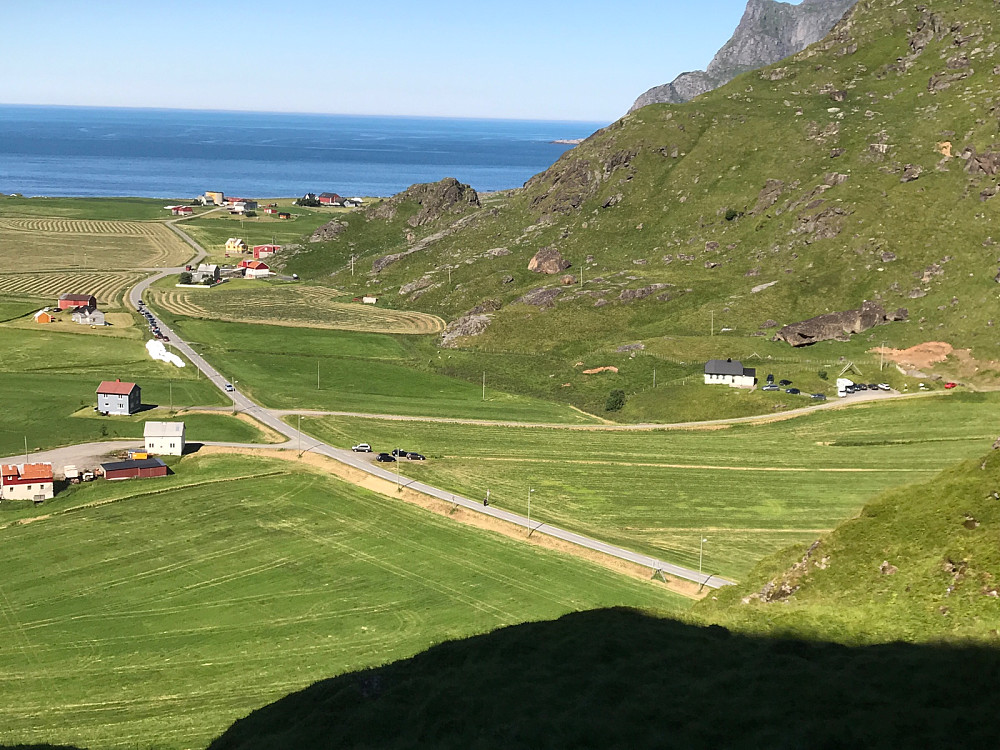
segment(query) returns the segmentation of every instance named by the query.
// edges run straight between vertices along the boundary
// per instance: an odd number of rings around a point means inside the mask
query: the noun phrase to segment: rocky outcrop
[[[571,267],[571,264],[562,257],[558,250],[551,246],[547,246],[539,250],[530,260],[528,266],[528,270],[538,273],[551,275],[558,274]]]
[[[863,332],[876,326],[895,321],[906,320],[909,312],[903,307],[892,313],[887,313],[881,305],[866,300],[859,309],[823,314],[802,322],[784,326],[777,332],[772,340],[786,342],[795,347],[812,344],[820,341],[831,340],[848,341],[851,335]]]
[[[409,202],[417,203],[420,207],[416,214],[407,219],[407,223],[413,227],[421,226],[432,222],[447,213],[462,213],[469,208],[481,206],[477,192],[469,185],[460,183],[454,178],[446,178],[436,183],[416,184],[389,199],[373,205],[366,210],[366,216],[371,219],[391,220],[395,217],[400,205]]]
[[[454,348],[458,346],[457,339],[465,337],[476,336],[482,334],[490,324],[491,318],[489,314],[472,314],[463,316],[448,324],[441,336],[440,346],[446,348]]]
[[[308,241],[312,243],[328,241],[336,239],[341,233],[347,229],[347,225],[337,220],[331,220],[314,231]]]
[[[652,88],[640,96],[631,107],[630,113],[652,103],[681,103],[724,84],[739,74],[769,65],[798,52],[823,38],[858,0],[803,0],[798,6],[772,0],[749,0],[742,18],[732,37],[718,52],[705,70],[682,73],[670,83]]]

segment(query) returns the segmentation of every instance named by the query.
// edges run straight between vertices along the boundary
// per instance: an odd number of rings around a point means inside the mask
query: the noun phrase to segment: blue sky
[[[380,2],[240,3],[194,3],[34,0],[4,7],[4,75],[0,80],[0,103],[151,107],[333,113],[580,120],[610,122],[624,113],[638,94],[685,71],[704,67],[737,26],[746,0],[576,2],[511,0],[503,3],[384,1]]]

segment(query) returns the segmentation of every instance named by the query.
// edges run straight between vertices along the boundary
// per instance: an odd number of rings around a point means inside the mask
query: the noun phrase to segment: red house
[[[168,467],[160,458],[148,458],[146,459],[137,459],[101,464],[102,474],[109,480],[168,476]]]
[[[269,206],[264,209],[264,213],[269,215],[276,214],[278,213],[278,209],[274,207]]]
[[[344,199],[338,194],[334,193],[324,192],[319,196],[318,200],[321,205],[341,205]]]
[[[176,216],[182,216],[193,215],[193,208],[189,206],[176,206],[171,208],[171,213]]]
[[[61,310],[68,309],[72,309],[83,306],[96,308],[98,304],[95,296],[82,294],[62,294],[58,299],[58,308]]]
[[[253,255],[255,259],[258,259],[272,255],[281,250],[281,246],[270,244],[261,245],[253,246]]]

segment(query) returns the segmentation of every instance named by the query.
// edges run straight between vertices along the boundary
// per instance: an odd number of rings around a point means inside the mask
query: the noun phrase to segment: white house
[[[185,447],[185,422],[170,422],[148,421],[144,425],[144,432],[145,448],[148,453],[156,455],[183,455]]]
[[[248,279],[254,279],[265,278],[271,275],[271,272],[268,265],[258,260],[246,262],[244,266],[244,277]]]
[[[54,496],[54,478],[52,465],[48,463],[26,463],[15,465],[3,465],[0,469],[0,500],[11,500],[18,499],[39,502],[50,499]]]
[[[212,282],[218,281],[221,277],[221,271],[219,266],[215,264],[199,264],[197,270],[192,273],[192,282],[197,284],[208,280]]]
[[[752,368],[745,368],[740,361],[728,360],[710,360],[706,363],[704,371],[704,384],[726,384],[732,387],[753,388],[756,383],[756,370]]]
[[[94,307],[85,306],[77,308],[70,316],[73,322],[83,325],[102,326],[106,325],[105,316],[104,312]]]

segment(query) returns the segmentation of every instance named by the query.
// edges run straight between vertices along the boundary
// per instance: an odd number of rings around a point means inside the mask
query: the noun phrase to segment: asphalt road
[[[231,400],[233,410],[247,413],[289,439],[288,445],[323,455],[383,479],[404,483],[408,488],[526,528],[529,534],[542,534],[658,571],[713,588],[731,585],[732,581],[670,563],[548,524],[530,521],[527,517],[491,506],[484,506],[482,500],[474,500],[419,482],[411,481],[372,462],[368,455],[334,447],[302,433],[281,419],[289,412],[264,408],[241,393],[237,381],[231,381],[211,365],[173,330],[160,320],[159,329],[170,338],[170,346],[181,353]],[[130,304],[137,310],[142,296],[152,283],[170,274],[178,274],[183,268],[161,269],[131,289],[128,296]],[[192,263],[200,261],[208,253],[173,222],[168,226],[198,252]],[[236,390],[228,391],[224,388],[230,381]]]

